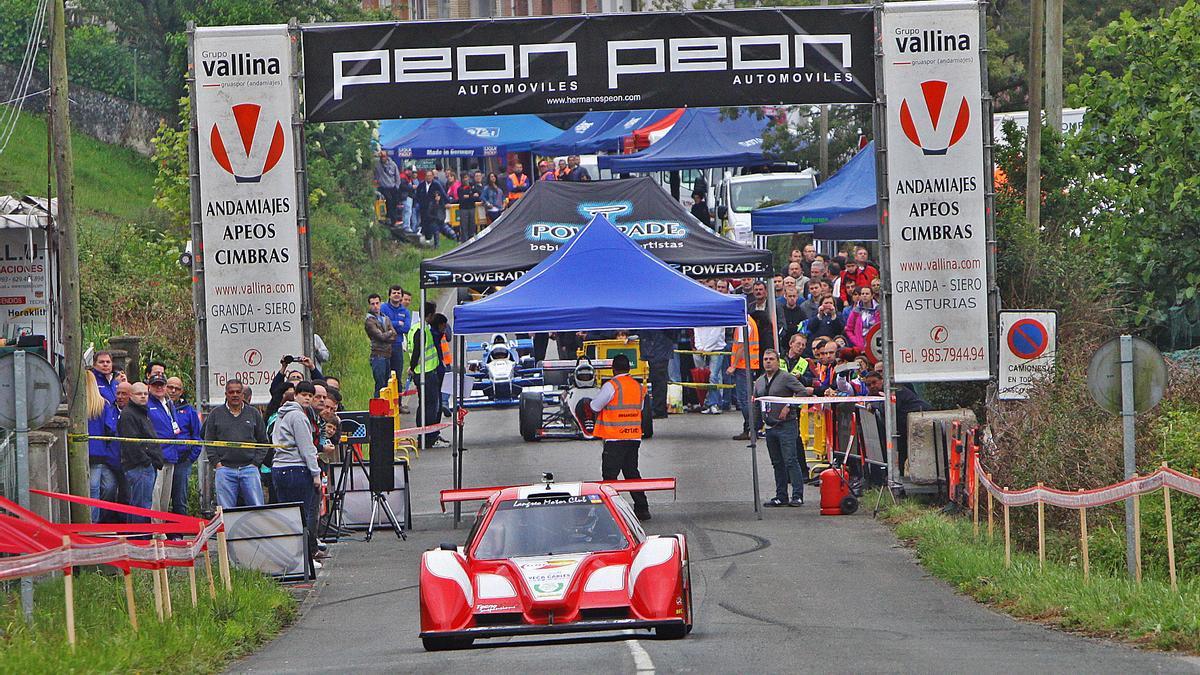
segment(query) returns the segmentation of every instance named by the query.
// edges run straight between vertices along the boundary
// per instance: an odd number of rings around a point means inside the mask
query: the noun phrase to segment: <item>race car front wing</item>
[[[682,619],[655,620],[625,619],[589,620],[555,624],[535,624],[479,626],[453,631],[428,631],[420,633],[419,637],[458,638],[483,638],[543,634],[562,634],[580,632],[619,630],[649,630],[659,627],[684,625],[686,621]]]

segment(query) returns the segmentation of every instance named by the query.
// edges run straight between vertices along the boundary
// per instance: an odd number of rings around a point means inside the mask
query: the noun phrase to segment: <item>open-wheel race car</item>
[[[498,333],[488,342],[471,346],[482,351],[481,358],[467,361],[466,374],[471,387],[462,403],[467,407],[501,406],[518,404],[525,387],[542,385],[542,371],[531,355],[532,339],[510,339]]]
[[[419,582],[421,637],[425,650],[438,650],[468,647],[476,638],[652,628],[660,639],[683,639],[692,629],[693,609],[687,539],[682,535],[646,535],[629,504],[617,492],[676,489],[674,478],[571,483],[557,482],[547,473],[544,482],[532,485],[442,491],[442,504],[485,499],[463,547],[447,544],[423,554]]]
[[[523,439],[530,442],[543,439],[594,439],[594,417],[581,408],[600,393],[599,371],[611,368],[611,359],[590,360],[583,357],[578,360],[547,360],[542,363],[543,382],[555,388],[547,392],[522,392],[519,404],[519,430]],[[642,436],[647,439],[653,436],[653,422],[650,396],[647,391],[642,408]]]

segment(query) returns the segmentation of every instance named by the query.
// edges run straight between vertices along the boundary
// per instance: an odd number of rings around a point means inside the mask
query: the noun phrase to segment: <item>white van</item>
[[[799,172],[746,174],[735,176],[727,173],[719,188],[717,212],[718,220],[722,225],[722,232],[731,239],[745,245],[753,245],[753,236],[751,232],[751,211],[763,207],[791,202],[815,189],[817,185],[816,171],[810,168]]]

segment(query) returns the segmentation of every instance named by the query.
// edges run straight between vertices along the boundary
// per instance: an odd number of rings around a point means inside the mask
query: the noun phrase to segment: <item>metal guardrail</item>
[[[15,432],[10,430],[0,430],[0,496],[16,501],[16,489],[17,477]]]

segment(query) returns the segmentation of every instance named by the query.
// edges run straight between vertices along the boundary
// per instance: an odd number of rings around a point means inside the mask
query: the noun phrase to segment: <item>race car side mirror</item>
[[[458,547],[452,543],[444,543],[439,544],[439,549],[446,551],[457,551]]]

